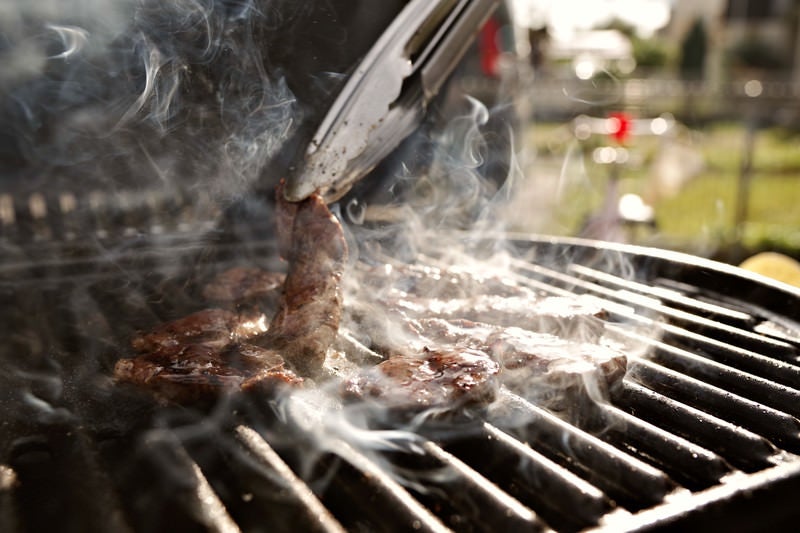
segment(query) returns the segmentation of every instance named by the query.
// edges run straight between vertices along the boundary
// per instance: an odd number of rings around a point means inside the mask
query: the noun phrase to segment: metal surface
[[[286,199],[297,201],[305,198],[319,189],[327,201],[332,202],[344,195],[354,183],[365,175],[419,125],[427,107],[472,41],[480,26],[497,6],[499,0],[412,0],[391,24],[353,72],[311,141],[299,170],[288,178],[285,190]]]

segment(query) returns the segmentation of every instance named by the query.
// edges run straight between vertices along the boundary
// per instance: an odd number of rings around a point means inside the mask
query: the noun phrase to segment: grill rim
[[[724,278],[743,280],[753,284],[753,288],[763,287],[768,289],[763,295],[758,291],[749,291],[757,299],[760,306],[768,309],[782,298],[787,301],[792,298],[800,299],[800,288],[733,265],[683,252],[654,247],[581,238],[510,232],[485,236],[490,239],[505,238],[514,245],[533,246],[540,248],[561,248],[560,253],[572,248],[575,255],[593,252],[599,254],[611,251],[620,253],[634,260],[637,266],[656,274],[665,274],[672,268],[683,266],[713,272]],[[470,238],[466,233],[464,238]]]

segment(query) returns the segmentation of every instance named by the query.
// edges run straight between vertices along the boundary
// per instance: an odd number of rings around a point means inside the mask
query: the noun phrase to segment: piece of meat
[[[114,370],[115,379],[149,388],[163,398],[176,401],[189,401],[218,394],[222,391],[267,389],[276,384],[296,384],[302,381],[293,370],[309,375],[318,373],[337,334],[342,306],[340,283],[347,256],[347,250],[342,228],[318,194],[296,205],[286,202],[278,189],[278,216],[284,226],[278,228],[281,249],[290,264],[286,277],[250,268],[238,267],[219,274],[203,291],[206,297],[236,310],[216,308],[205,309],[157,327],[132,339],[132,348],[140,354],[133,358],[118,360]],[[264,301],[275,293],[280,280],[282,285],[275,315],[269,323],[263,311]],[[292,370],[285,368],[287,360]]]
[[[450,319],[462,319],[509,327],[518,327],[542,333],[549,333],[567,338],[585,341],[597,341],[605,331],[604,319],[607,313],[600,302],[595,298],[583,295],[572,297],[553,296],[537,298],[515,296],[503,297],[489,294],[467,298],[446,300],[411,296],[387,300],[388,305],[412,318],[431,317]]]
[[[286,368],[282,357],[274,351],[248,344],[233,344],[222,348],[205,344],[190,344],[170,352],[151,352],[132,358],[118,360],[113,371],[116,381],[130,383],[148,388],[161,398],[168,401],[187,402],[211,399],[224,392],[233,392],[238,390],[271,389],[278,387],[300,385],[303,380]]]
[[[503,335],[490,338],[488,342],[491,352],[503,362],[503,383],[510,389],[532,401],[556,411],[571,411],[579,417],[587,414],[586,405],[608,402],[614,390],[620,386],[627,369],[627,357],[617,349],[604,343],[571,343],[557,337],[545,338],[541,336],[532,337],[526,333],[521,336],[507,330]]]
[[[451,321],[433,318],[414,321],[413,326],[420,336],[417,342],[440,346],[465,345],[485,351],[502,366],[500,379],[508,388],[555,409],[564,409],[579,396],[588,396],[600,400],[608,397],[608,391],[620,384],[627,370],[627,357],[618,349],[602,340],[597,342],[582,342],[514,327],[506,327],[465,320]]]
[[[132,348],[138,352],[156,354],[171,354],[182,350],[191,345],[198,344],[219,350],[233,343],[250,340],[264,334],[267,329],[267,317],[260,313],[239,313],[217,308],[208,308],[158,326],[148,332],[137,335],[131,341]]]
[[[291,244],[287,249],[285,236],[280,238],[282,251],[289,263],[289,269],[286,277],[277,312],[270,323],[268,332],[259,344],[279,351],[292,366],[303,375],[315,375],[321,370],[327,350],[336,338],[342,311],[343,298],[340,285],[347,259],[347,248],[341,223],[331,213],[320,195],[315,194],[297,204],[286,202],[280,187],[277,193],[279,218],[286,223],[291,219]]]
[[[588,342],[599,342],[605,331],[605,310],[591,297],[576,298],[550,297],[531,299],[515,297],[501,298],[490,295],[483,295],[468,299],[444,300],[433,298],[403,297],[376,301],[365,297],[349,302],[343,318],[343,326],[350,331],[357,333],[361,342],[378,353],[387,354],[402,350],[411,345],[419,347],[418,340],[422,334],[414,324],[419,320],[437,318],[452,321],[465,320],[506,327],[516,326],[535,331]]]
[[[495,397],[498,382],[499,364],[482,351],[464,347],[428,350],[415,354],[403,354],[395,355],[374,367],[365,370],[344,383],[344,392],[347,397],[377,400],[384,407],[416,411],[431,409],[442,409],[451,410],[474,404],[484,405],[490,403]]]
[[[460,299],[482,294],[491,294],[499,297],[518,296],[534,296],[533,292],[510,279],[503,278],[490,272],[484,273],[453,267],[446,269],[432,266],[401,263],[387,263],[378,265],[369,265],[360,264],[356,273],[359,287],[371,292],[378,291],[381,297],[388,296],[411,296],[446,299]]]
[[[246,307],[258,308],[266,313],[274,312],[285,278],[285,273],[267,271],[254,267],[237,266],[219,273],[204,286],[202,292],[203,297],[210,302],[229,309],[240,309]]]
[[[199,311],[182,318],[160,325],[145,333],[138,335],[131,340],[132,348],[138,352],[158,354],[168,354],[173,353],[193,344],[201,344],[213,348],[220,349],[234,342],[234,331],[237,321],[237,315],[233,312],[221,309],[212,308]]]

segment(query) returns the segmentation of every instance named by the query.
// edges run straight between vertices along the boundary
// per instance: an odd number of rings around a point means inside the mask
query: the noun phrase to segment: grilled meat
[[[500,370],[499,364],[483,351],[465,347],[455,348],[423,350],[419,353],[396,355],[346,381],[344,387],[345,394],[352,397],[375,399],[388,408],[398,408],[414,410],[437,409],[451,409],[473,404],[486,404],[494,399],[498,383],[497,376]]]
[[[233,267],[217,275],[203,287],[202,293],[204,298],[213,303],[225,308],[234,309],[249,307],[267,312],[274,312],[285,278],[285,274],[277,272],[266,271],[255,267]]]
[[[498,381],[529,398],[556,409],[567,408],[579,396],[607,397],[607,391],[620,383],[626,371],[627,359],[622,352],[600,341],[584,342],[570,340],[551,334],[463,319],[421,318],[414,319],[396,313],[381,326],[392,328],[380,331],[384,337],[374,339],[373,346],[385,354],[411,354],[411,358],[432,349],[446,351],[474,350],[487,355],[499,365]],[[398,356],[391,355],[386,365]]]
[[[592,298],[537,297],[521,288],[503,296],[488,293],[470,297],[443,299],[421,296],[415,293],[428,282],[415,283],[411,294],[412,286],[405,275],[401,279],[402,289],[384,287],[381,298],[361,298],[347,309],[346,327],[358,331],[365,344],[390,357],[375,368],[349,381],[346,387],[348,394],[378,399],[389,406],[409,408],[459,406],[457,376],[474,379],[476,374],[484,373],[484,382],[501,383],[552,408],[561,409],[569,406],[577,396],[604,396],[608,388],[618,385],[625,373],[627,361],[623,353],[601,343],[605,310]],[[460,359],[458,354],[480,354],[497,367],[485,366],[476,371]],[[478,393],[465,397],[470,402],[491,401],[492,393]]]
[[[627,370],[627,358],[622,352],[605,342],[583,342],[531,331],[516,327],[506,327],[464,320],[446,320],[433,318],[414,321],[413,326],[420,334],[420,342],[429,342],[434,345],[465,345],[482,350],[491,355],[502,367],[502,380],[505,385],[530,398],[536,398],[552,407],[563,407],[563,400],[578,391],[582,393],[605,395],[606,391],[620,384]]]
[[[358,266],[351,287],[355,304],[348,307],[346,319],[349,329],[357,331],[365,328],[365,336],[384,345],[376,347],[380,350],[392,347],[387,345],[385,340],[404,336],[403,330],[395,324],[406,322],[407,318],[441,318],[450,320],[463,319],[509,327],[514,326],[544,333],[549,333],[575,339],[597,341],[604,332],[603,320],[607,314],[603,306],[592,296],[543,296],[513,279],[458,267],[443,268],[388,262],[377,266]]]
[[[223,347],[201,344],[188,344],[169,352],[152,351],[133,358],[120,360],[115,364],[114,375],[116,380],[150,388],[160,397],[168,401],[188,402],[213,398],[221,393],[239,390],[269,390],[279,387],[300,385],[303,380],[286,367],[283,358],[274,351],[248,344],[233,344]]]
[[[382,302],[370,300],[365,295],[348,305],[344,319],[346,329],[359,333],[358,337],[360,341],[380,353],[391,353],[410,345],[419,346],[419,338],[426,335],[419,327],[419,321],[435,318],[451,321],[471,321],[489,326],[518,327],[532,331],[588,342],[598,342],[605,331],[603,319],[606,311],[592,298],[581,298],[547,297],[543,298],[499,297],[492,295],[482,295],[471,298],[445,300],[412,296],[385,298]]]
[[[118,360],[114,370],[115,379],[151,388],[159,395],[170,400],[182,401],[214,395],[224,390],[245,390],[269,388],[276,384],[296,385],[303,380],[285,366],[286,362],[304,375],[314,375],[321,369],[328,349],[336,338],[341,313],[342,297],[339,286],[347,255],[342,227],[317,194],[295,205],[286,202],[278,190],[278,216],[284,225],[278,230],[282,251],[290,264],[287,276],[251,268],[235,268],[222,273],[205,287],[203,293],[206,298],[235,310],[216,308],[205,309],[157,327],[132,339],[132,348],[141,354],[133,358]],[[273,298],[278,309],[269,325],[263,310]],[[274,297],[281,282],[283,287],[278,298]]]
[[[347,369],[344,391],[350,396],[375,399],[390,407],[409,409],[448,408],[492,401],[498,382],[557,407],[550,396],[562,398],[569,389],[601,391],[614,386],[625,373],[626,359],[618,351],[597,343],[603,332],[604,309],[591,297],[540,297],[529,289],[498,278],[477,276],[464,271],[389,264],[377,267],[358,266],[357,303],[349,307],[345,325],[352,333],[345,344],[361,347],[367,361],[386,359],[368,370]],[[139,357],[119,361],[115,370],[116,379],[154,387],[164,396],[174,399],[192,398],[191,386],[201,395],[229,388],[248,390],[276,383],[295,384],[301,381],[284,363],[303,376],[317,376],[337,337],[342,314],[341,281],[348,253],[341,225],[317,194],[299,203],[286,202],[279,187],[277,198],[279,249],[290,265],[285,276],[242,266],[221,273],[204,288],[204,297],[228,309],[207,309],[163,325],[132,340]],[[270,298],[278,308],[268,326],[263,308]],[[351,361],[342,361],[341,368],[349,368]],[[553,333],[577,340],[564,340]]]
[[[181,351],[188,346],[196,344],[219,350],[233,343],[251,339],[266,332],[266,317],[256,314],[239,314],[223,309],[211,308],[202,310],[176,320],[157,326],[150,331],[134,337],[131,342],[133,349],[139,352],[157,354],[170,354]]]
[[[280,188],[277,192],[279,219],[287,224],[291,219],[291,239],[286,239],[287,226],[279,229],[282,252],[290,264],[279,303],[278,311],[271,321],[267,335],[260,344],[278,350],[294,368],[304,375],[314,375],[321,370],[327,350],[336,338],[342,311],[342,294],[340,285],[347,257],[347,248],[342,227],[339,222],[330,212],[321,197],[316,194],[297,204],[286,202]],[[286,247],[288,240],[292,244]]]
[[[490,294],[500,297],[518,296],[533,297],[533,292],[511,280],[492,275],[483,275],[478,272],[455,268],[446,269],[430,266],[402,263],[398,264],[386,263],[375,266],[359,265],[356,278],[362,287],[379,291],[382,296],[398,296],[413,295],[446,299],[459,299],[481,294]]]
[[[389,305],[412,318],[433,317],[448,319],[463,319],[509,327],[513,326],[543,333],[549,333],[569,338],[585,340],[597,340],[604,331],[603,319],[607,313],[596,299],[588,296],[563,297],[553,296],[541,298],[518,296],[503,297],[490,294],[466,298],[446,300],[431,298],[410,296],[395,298],[388,301]]]

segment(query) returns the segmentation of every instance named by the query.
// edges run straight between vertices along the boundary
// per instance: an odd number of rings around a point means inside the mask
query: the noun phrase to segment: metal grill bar
[[[282,489],[290,493],[292,499],[298,502],[303,512],[308,514],[303,521],[299,520],[292,526],[299,527],[301,523],[306,530],[319,531],[330,533],[343,533],[344,529],[335,519],[314,494],[306,483],[299,479],[290,468],[263,438],[252,428],[240,425],[235,428],[235,433],[240,442],[255,456],[257,460],[271,471],[275,472],[282,481]]]
[[[655,463],[672,478],[693,489],[708,487],[718,482],[723,476],[731,471],[730,466],[716,454],[680,437],[620,410],[612,405],[604,404],[598,406],[605,420],[608,429],[601,433],[601,438],[643,460]]]
[[[753,471],[771,466],[770,459],[777,453],[777,449],[766,439],[742,428],[690,406],[658,393],[629,380],[625,380],[620,390],[614,394],[614,404],[637,417],[657,422],[660,426],[686,438],[697,442],[709,449],[718,453],[731,463],[747,471]]]
[[[195,513],[200,523],[207,527],[211,532],[218,533],[238,533],[240,529],[228,513],[225,506],[220,500],[211,487],[199,466],[195,463],[192,463],[191,468],[196,486],[196,503],[192,502],[191,507]]]
[[[228,512],[226,507],[207,479],[202,468],[190,455],[176,435],[164,430],[155,430],[146,437],[145,445],[151,460],[164,477],[171,478],[169,498],[186,514],[185,518],[215,533],[237,533],[241,530]],[[175,507],[168,504],[167,509],[163,509],[156,520],[170,520],[170,515],[163,512],[175,513]]]
[[[629,516],[612,513],[606,515],[599,526],[588,531],[595,533],[606,533],[654,531],[710,531],[718,529],[722,523],[730,524],[730,529],[740,531],[762,531],[766,529],[780,531],[793,531],[796,527],[796,495],[800,487],[800,463],[792,462],[749,475],[732,476],[719,485],[694,494],[689,498],[679,494],[662,504]],[[730,514],[733,507],[737,508],[735,524],[730,521]]]
[[[718,339],[666,323],[654,321],[635,315],[624,318],[661,328],[666,335],[663,339],[680,346],[690,347],[695,350],[702,349],[705,356],[769,379],[796,388],[800,383],[800,367],[744,348],[737,344],[726,343]],[[681,294],[676,290],[638,283],[576,264],[569,266],[571,270],[620,287],[629,287],[648,295],[652,295],[691,309],[708,313],[708,318],[729,323],[736,322],[736,326],[742,328],[747,327],[752,329],[759,323],[755,316],[719,305],[704,302]]]
[[[10,467],[4,464],[0,464],[0,530],[7,531],[16,531],[19,527],[19,521],[14,504],[14,492],[18,484],[18,477],[15,471]]]
[[[19,510],[17,520],[22,528],[32,531],[47,531],[63,517],[70,516],[75,529],[87,531],[112,531],[129,532],[131,528],[119,512],[120,504],[112,484],[98,464],[89,446],[90,441],[77,427],[58,425],[31,427],[32,433],[14,440],[9,451],[9,465],[14,475],[10,481],[16,481],[13,492],[13,507]],[[85,511],[73,517],[74,509],[81,509]]]
[[[509,410],[500,417],[507,422],[499,425],[514,428],[510,431],[523,441],[536,442],[537,448],[563,466],[573,471],[609,495],[618,502],[632,509],[642,508],[662,501],[665,495],[676,486],[663,472],[625,453],[592,435],[576,427],[507,390],[502,390],[503,409]],[[520,421],[524,421],[524,425],[520,427]]]
[[[442,490],[442,500],[436,499],[444,506],[452,505],[455,509],[451,525],[458,530],[468,524],[470,528],[489,531],[512,530],[538,531],[545,528],[532,511],[492,483],[469,466],[431,441],[427,441],[422,446],[429,456],[446,466],[446,471],[438,472],[436,478],[445,479],[444,483],[434,480],[426,490],[439,486]]]
[[[190,191],[172,190],[139,192],[130,190],[110,193],[98,189],[78,194],[67,192],[40,191],[27,195],[12,196],[8,194],[0,194],[0,237],[10,242],[26,245],[33,243],[49,242],[54,243],[75,241],[78,236],[82,238],[90,237],[102,240],[142,236],[151,236],[166,233],[196,232],[199,228],[207,232],[215,226],[220,214],[217,208],[202,191]]]
[[[791,451],[800,451],[800,422],[790,415],[734,394],[722,389],[645,360],[635,360],[629,366],[628,376],[633,380],[655,391],[695,407],[764,436],[773,442]]]
[[[677,346],[689,347],[709,358],[731,366],[788,386],[797,388],[800,384],[800,367],[782,360],[774,359],[755,352],[677,327],[670,324],[656,324],[665,334],[662,339]]]
[[[428,509],[422,505],[403,487],[382,468],[368,457],[343,441],[331,442],[331,450],[353,468],[358,474],[358,478],[343,478],[341,483],[333,483],[328,487],[322,497],[323,501],[330,502],[332,497],[344,498],[337,506],[347,506],[346,510],[342,509],[342,514],[355,511],[362,514],[369,514],[369,508],[380,513],[373,522],[374,527],[382,527],[388,530],[400,529],[427,532],[445,533],[451,531]],[[359,505],[355,510],[352,502],[371,502],[368,506]],[[384,501],[376,508],[377,496]],[[359,491],[357,487],[365,485],[366,491]],[[334,493],[341,490],[340,494]]]
[[[746,373],[640,334],[626,328],[610,325],[612,329],[627,337],[636,339],[657,348],[651,352],[651,356],[660,363],[684,373],[676,376],[684,385],[691,383],[682,377],[698,376],[704,380],[695,382],[704,385],[709,383],[728,388],[793,415],[798,411],[800,393],[795,389]],[[609,289],[539,265],[530,265],[520,262],[516,265],[521,269],[547,276],[554,281],[581,288],[602,296],[633,303],[650,312],[657,311],[672,318],[683,317],[682,312],[676,313],[648,297],[637,298],[628,291],[623,291],[628,300],[621,297],[619,291]],[[693,338],[708,339],[709,343],[724,348],[729,345],[704,336],[700,336],[668,324],[663,326],[664,330]],[[780,356],[785,357],[796,350],[789,344],[764,337],[771,350],[780,349]],[[762,368],[770,369],[766,373],[776,372],[778,367],[791,366],[780,362],[767,363],[768,357],[749,358]],[[657,327],[658,323],[637,313],[631,314],[625,313],[624,318]],[[797,420],[783,417],[787,430],[784,437],[794,439],[795,428],[787,429],[797,424]],[[732,350],[720,350],[741,356],[742,352],[731,346]],[[791,379],[798,368],[792,366],[786,379]],[[615,284],[625,286],[621,278],[611,276]],[[735,328],[721,326],[726,333]],[[596,275],[597,279],[606,280],[606,276]],[[757,337],[745,332],[751,340]]]
[[[693,353],[659,341],[646,341],[655,348],[647,356],[652,360],[672,369],[677,370],[686,375],[695,377],[709,383],[775,408],[794,416],[800,415],[800,391],[710,360]],[[639,334],[632,333],[631,336],[643,341],[646,340]]]
[[[729,342],[778,357],[789,357],[795,354],[795,348],[788,343],[746,330],[730,326],[726,324],[665,306],[657,299],[624,289],[612,289],[565,274],[543,266],[515,261],[515,266],[524,271],[528,271],[541,276],[545,276],[554,281],[564,283],[587,291],[628,305],[632,304],[653,314],[666,317],[681,324],[688,324],[694,329],[713,331],[714,337],[731,340]]]
[[[683,308],[719,321],[744,327],[752,327],[756,321],[750,314],[686,296],[675,290],[629,280],[579,264],[572,264],[567,267],[576,274],[628,290],[634,290],[641,293]]]
[[[458,449],[469,458],[469,462],[527,505],[535,509],[552,527],[568,530],[578,530],[595,524],[615,506],[602,491],[490,423],[483,423],[484,432],[481,439],[471,439]]]

